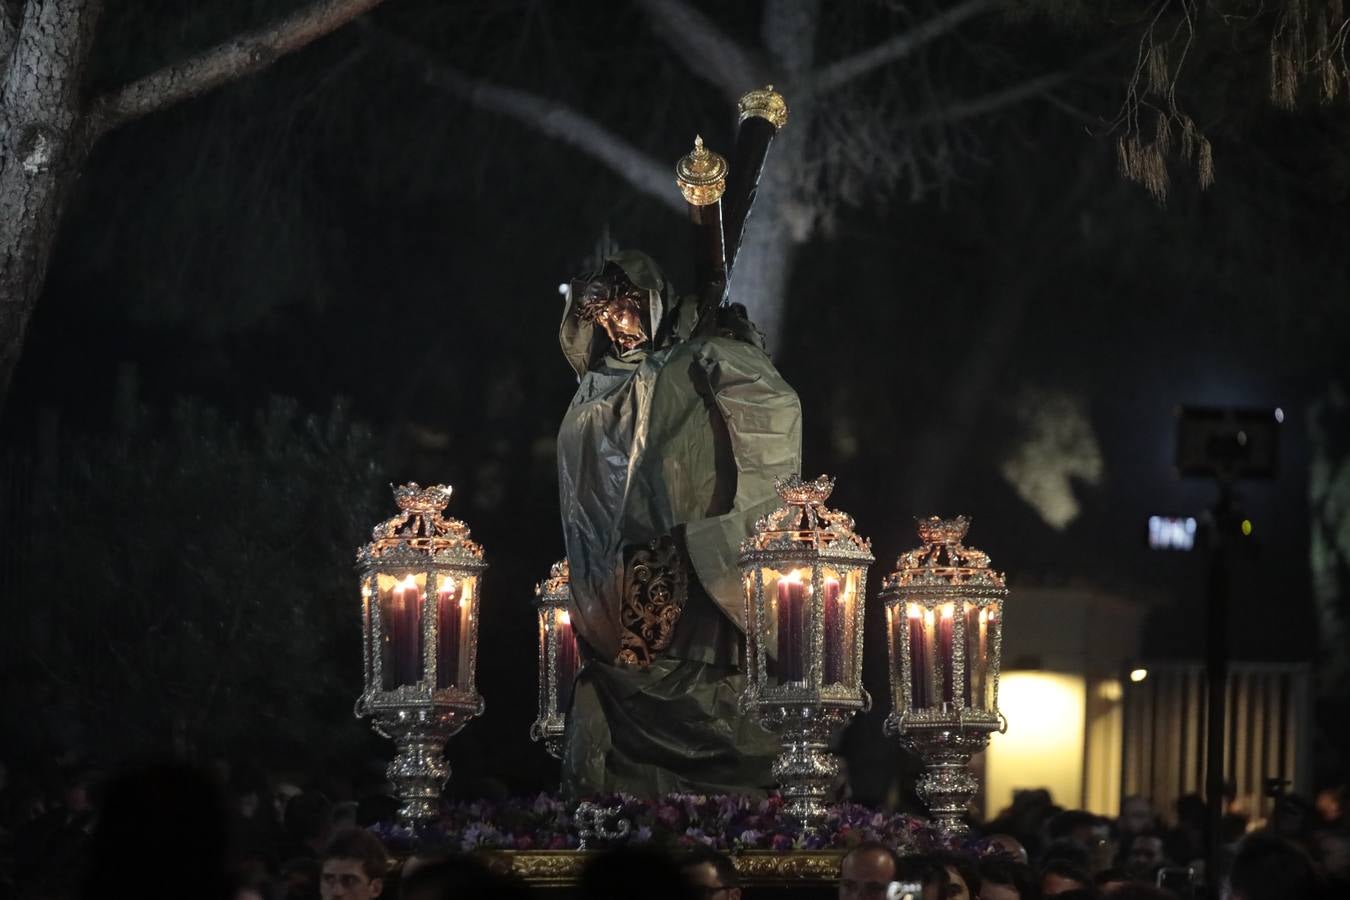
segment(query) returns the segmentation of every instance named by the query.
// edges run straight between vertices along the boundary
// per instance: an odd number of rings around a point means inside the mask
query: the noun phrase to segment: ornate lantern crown
[[[373,528],[371,542],[360,548],[357,555],[358,568],[368,568],[381,564],[413,562],[427,555],[434,557],[450,554],[474,560],[483,560],[483,549],[470,538],[470,530],[464,522],[444,516],[444,511],[454,490],[448,485],[435,485],[423,488],[414,482],[393,488],[394,499],[401,512]]]

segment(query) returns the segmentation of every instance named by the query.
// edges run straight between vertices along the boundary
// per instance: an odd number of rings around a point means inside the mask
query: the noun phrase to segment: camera
[[[886,900],[922,900],[923,887],[921,883],[915,882],[891,882],[887,887]]]

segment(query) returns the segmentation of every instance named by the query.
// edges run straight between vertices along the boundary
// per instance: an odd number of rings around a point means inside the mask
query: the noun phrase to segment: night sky
[[[30,448],[54,414],[68,440],[94,442],[116,429],[118,379],[134,371],[141,401],[160,411],[189,396],[242,423],[276,394],[322,414],[338,396],[374,431],[374,516],[334,545],[342,561],[392,507],[382,485],[412,480],[455,485],[450,513],[467,521],[489,557],[479,681],[489,712],[450,743],[457,787],[494,774],[515,791],[546,788],[556,769],[526,736],[535,701],[533,587],[561,552],[551,441],[576,382],[558,350],[559,283],[584,269],[603,230],[621,246],[648,250],[685,282],[690,268],[685,222],[586,155],[425,83],[420,66],[380,35],[412,40],[464,71],[570,103],[672,167],[698,131],[715,147],[730,146],[730,104],[676,58],[636,11],[614,4],[445,4],[392,1],[373,15],[254,76],[115,131],[97,146],[71,199],[0,429],[6,448]],[[1214,145],[1217,184],[1202,193],[1193,172],[1177,165],[1165,205],[1119,176],[1110,132],[1138,34],[1038,20],[974,24],[963,50],[933,47],[925,69],[948,99],[1024,74],[1066,67],[1074,74],[1053,92],[967,123],[963,155],[924,194],[871,188],[799,248],[775,360],[804,402],[806,473],[838,476],[832,505],[851,513],[876,550],[873,585],[913,543],[913,515],[965,512],[975,519],[970,540],[1010,574],[1015,615],[1017,584],[1086,584],[1150,605],[1146,656],[1199,658],[1204,558],[1151,552],[1143,544],[1148,514],[1197,515],[1213,501],[1214,485],[1173,474],[1174,410],[1178,403],[1283,408],[1279,478],[1241,487],[1260,553],[1238,563],[1232,652],[1237,659],[1308,660],[1316,651],[1308,559],[1309,406],[1345,375],[1350,133],[1343,107],[1272,110],[1260,88],[1261,56],[1199,57],[1189,96]],[[1027,412],[1051,396],[1075,399],[1101,455],[1100,477],[1073,482],[1079,514],[1062,529],[1049,526],[999,472],[1035,428]],[[175,4],[110,4],[95,78],[115,83],[266,16],[266,3],[246,12],[199,12],[185,25]],[[821,37],[821,57],[864,43],[862,22]],[[979,366],[974,408],[954,409],[950,386]],[[753,41],[758,13],[745,8],[722,27]],[[357,621],[356,579],[327,601]],[[359,655],[339,663],[354,696],[359,687]],[[890,77],[861,83],[882,111]],[[366,725],[342,716],[330,728],[358,734]],[[182,509],[181,530],[212,511]],[[1276,597],[1283,615],[1257,616]]]

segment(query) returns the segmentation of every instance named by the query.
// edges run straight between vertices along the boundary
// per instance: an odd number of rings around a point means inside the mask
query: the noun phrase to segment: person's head
[[[399,900],[443,900],[448,897],[460,900],[476,900],[482,898],[501,900],[524,895],[519,885],[493,872],[481,861],[469,856],[454,855],[438,858],[414,857],[405,862],[400,880]]]
[[[1042,853],[1039,860],[1042,868],[1052,862],[1065,862],[1079,869],[1087,870],[1091,868],[1091,853],[1083,844],[1071,839],[1059,839],[1051,842]]]
[[[945,867],[933,855],[917,854],[911,855],[899,856],[895,880],[900,883],[919,884],[922,890],[922,900],[945,900],[952,885]]]
[[[1119,828],[1122,834],[1134,834],[1152,829],[1155,824],[1155,816],[1150,802],[1144,797],[1137,795],[1133,795],[1122,799],[1119,821]]]
[[[291,797],[285,806],[284,827],[287,834],[292,840],[318,846],[328,840],[331,830],[332,805],[321,792],[310,790]]]
[[[1034,870],[1023,863],[995,858],[983,858],[977,863],[981,884],[978,895],[982,900],[1035,900],[1039,897]]]
[[[944,867],[948,880],[948,888],[945,896],[951,900],[975,900],[980,897],[981,887],[981,880],[976,863],[971,857],[956,853],[941,853],[934,856],[935,860]]]
[[[321,865],[319,883],[321,897],[325,900],[372,900],[382,894],[389,859],[383,845],[371,832],[358,828],[347,828],[334,833],[324,848],[320,858]]]
[[[692,850],[680,860],[680,868],[686,880],[704,900],[740,900],[741,892],[738,873],[730,857],[710,848],[700,847]]]
[[[212,779],[201,771],[179,763],[144,766],[121,774],[109,783],[91,841],[81,896],[102,897],[123,888],[144,899],[192,896],[210,900],[231,896],[234,880],[229,871],[229,820],[225,799]],[[148,878],[146,867],[147,835],[154,835],[154,874]]]
[[[589,859],[582,871],[579,881],[577,895],[592,900],[625,900],[632,897],[640,897],[644,900],[697,900],[697,893],[682,876],[682,871],[673,858],[655,848],[639,846],[617,848],[603,852]]]
[[[1297,794],[1287,794],[1276,802],[1271,818],[1270,828],[1276,833],[1282,836],[1296,840],[1302,838],[1311,827],[1315,819],[1315,809],[1311,801]]]
[[[1093,876],[1095,887],[1102,893],[1108,892],[1130,882],[1129,874],[1122,868],[1112,866],[1097,873]]]
[[[993,834],[988,836],[987,840],[1016,862],[1025,865],[1029,863],[1029,855],[1024,845],[1015,837],[1005,834]]]
[[[870,900],[883,900],[890,882],[897,880],[900,863],[895,852],[889,847],[879,842],[865,842],[851,849],[841,860],[839,877],[838,894],[841,900],[853,900],[858,897]]]
[[[1345,785],[1335,785],[1321,789],[1315,799],[1315,807],[1324,824],[1336,824],[1342,820],[1345,795]]]
[[[1042,867],[1041,882],[1041,893],[1047,897],[1078,890],[1091,890],[1093,886],[1091,877],[1080,867],[1066,860],[1055,860]]]
[[[1099,817],[1084,810],[1066,810],[1054,816],[1048,823],[1048,832],[1051,840],[1073,840],[1088,847],[1094,840]]]
[[[1127,870],[1137,877],[1151,872],[1166,861],[1163,836],[1155,832],[1136,833],[1130,840],[1125,862]]]
[[[1228,895],[1232,900],[1312,900],[1320,895],[1324,887],[1321,877],[1312,860],[1302,848],[1286,839],[1267,833],[1254,833],[1243,839],[1239,846],[1228,876],[1229,888]]]

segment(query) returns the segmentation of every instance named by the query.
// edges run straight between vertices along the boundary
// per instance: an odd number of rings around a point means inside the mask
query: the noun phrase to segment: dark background
[[[585,267],[602,232],[687,274],[685,223],[583,154],[436,89],[381,34],[410,38],[463,70],[569,102],[672,166],[696,130],[727,147],[732,121],[726,100],[687,72],[639,14],[619,4],[438,4],[398,1],[373,16],[250,78],[116,131],[98,146],[73,196],[0,429],[6,451],[6,751],[22,762],[70,752],[103,763],[163,748],[305,771],[355,771],[386,750],[348,710],[361,686],[354,550],[393,508],[385,484],[413,480],[454,485],[451,507],[488,551],[478,677],[488,711],[451,742],[452,791],[533,791],[556,786],[556,764],[526,738],[535,703],[533,586],[560,554],[552,438],[576,382],[557,349],[558,284]],[[1148,552],[1143,523],[1152,513],[1198,514],[1213,501],[1213,485],[1177,479],[1171,467],[1177,403],[1283,408],[1279,478],[1242,487],[1260,550],[1237,562],[1232,654],[1242,660],[1318,660],[1309,548],[1310,408],[1345,375],[1350,136],[1343,105],[1278,112],[1265,103],[1260,55],[1201,56],[1190,85],[1215,149],[1218,183],[1204,193],[1180,166],[1165,206],[1118,175],[1110,130],[1138,36],[1118,22],[1071,28],[1036,17],[970,29],[982,67],[931,60],[954,94],[1068,60],[1076,75],[1054,93],[971,123],[967,154],[920,196],[878,190],[847,206],[798,253],[775,361],[803,398],[806,472],[837,475],[833,505],[852,514],[877,553],[872,586],[913,543],[914,514],[969,512],[978,545],[1018,584],[1090,584],[1150,606],[1147,657],[1200,658],[1203,556]],[[1102,478],[1074,487],[1081,513],[1062,530],[1053,528],[1002,479],[998,465],[1026,438],[1028,391],[1077,397],[1102,455]],[[116,84],[269,16],[267,4],[184,14],[172,4],[109,3],[96,78]],[[991,369],[973,411],[953,409],[951,383],[987,357]],[[1319,778],[1331,778],[1346,745],[1323,714]],[[936,446],[946,468],[935,509],[914,508]],[[871,642],[865,678],[884,708],[885,656]],[[719,22],[733,34],[753,37],[758,12],[751,3]],[[882,740],[876,715],[853,725],[846,747]],[[821,56],[858,35],[853,21],[822,38]],[[1322,452],[1345,460],[1343,410]]]

